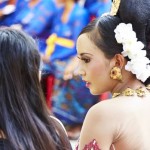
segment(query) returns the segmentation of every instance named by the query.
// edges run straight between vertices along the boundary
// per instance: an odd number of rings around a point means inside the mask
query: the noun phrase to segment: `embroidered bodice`
[[[101,150],[98,146],[98,145],[95,139],[94,140],[89,143],[90,144],[85,145],[84,149],[82,150]],[[78,146],[77,145],[76,150],[78,150]]]

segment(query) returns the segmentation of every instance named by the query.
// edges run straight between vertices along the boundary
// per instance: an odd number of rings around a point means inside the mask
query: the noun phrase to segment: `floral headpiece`
[[[150,76],[150,61],[146,56],[146,50],[143,50],[144,46],[144,44],[140,41],[137,40],[136,33],[133,31],[132,24],[130,24],[120,23],[116,28],[114,31],[115,33],[115,37],[118,43],[123,45],[123,50],[122,54],[125,58],[127,55],[129,59],[130,59],[125,66],[125,69],[131,72],[137,76],[135,77],[143,82],[145,82]]]

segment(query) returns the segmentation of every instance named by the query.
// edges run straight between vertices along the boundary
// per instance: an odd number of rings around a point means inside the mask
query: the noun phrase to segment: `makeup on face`
[[[104,85],[108,84],[110,76],[109,78],[109,76],[110,60],[106,58],[103,52],[90,40],[87,34],[84,34],[80,35],[77,41],[77,45],[78,57],[80,59],[79,68],[80,75],[81,75],[86,87],[90,89],[91,94],[96,95],[100,94],[105,91],[105,86],[107,90],[107,87]]]

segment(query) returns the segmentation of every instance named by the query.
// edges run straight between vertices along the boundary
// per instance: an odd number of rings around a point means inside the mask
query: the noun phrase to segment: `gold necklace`
[[[112,94],[112,98],[114,98],[121,95],[124,96],[134,96],[135,94],[139,97],[144,97],[146,94],[146,92],[143,87],[140,87],[135,90],[128,87],[128,89],[127,87],[124,91],[115,93]],[[145,87],[147,88],[145,89],[150,90],[150,84]]]
[[[147,90],[150,90],[150,85],[149,83],[146,87]]]

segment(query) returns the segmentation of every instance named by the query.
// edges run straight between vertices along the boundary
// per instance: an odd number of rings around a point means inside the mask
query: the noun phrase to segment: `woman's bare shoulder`
[[[123,103],[124,100],[119,101],[119,100],[117,97],[115,100],[111,99],[112,100],[107,100],[100,102],[95,105],[91,107],[87,114],[85,118],[81,132],[80,140],[79,145],[80,148],[78,149],[83,149],[84,146],[88,143],[94,139],[97,141],[99,147],[103,149],[109,149],[114,140],[117,138],[118,134],[118,130],[124,121],[127,116],[129,116],[124,113],[129,111],[122,106],[124,106],[126,107]]]
[[[95,139],[97,142],[99,147],[103,149],[109,149],[113,141],[117,126],[117,120],[112,107],[113,104],[109,101],[112,101],[110,100],[106,101],[103,101],[91,107],[87,114],[85,118],[81,132],[79,145],[79,149],[83,149],[84,146],[88,143]]]
[[[99,118],[101,120],[102,118],[107,119],[105,118],[112,119],[113,123],[116,120],[118,123],[118,118],[122,119],[122,116],[127,115],[125,114],[130,113],[130,109],[132,112],[133,107],[136,107],[134,106],[138,105],[139,101],[136,101],[136,97],[133,101],[133,97],[132,99],[127,97],[123,98],[116,97],[116,98],[108,100],[103,101],[98,103],[92,107],[91,108],[88,113],[88,115],[94,117],[94,115],[97,119],[97,122]],[[117,119],[117,120],[115,119],[116,117]],[[136,105],[135,104],[136,102]]]
[[[110,99],[111,100],[107,100],[97,103],[99,104],[94,105],[89,112],[90,113],[97,116],[100,115],[100,117],[107,117],[111,118],[113,116],[120,118],[127,116],[128,118],[128,115],[132,114],[132,112],[138,111],[147,107],[150,109],[150,96],[143,97],[131,96],[121,96],[123,97],[118,97]],[[115,118],[113,117],[114,122],[115,120]]]

